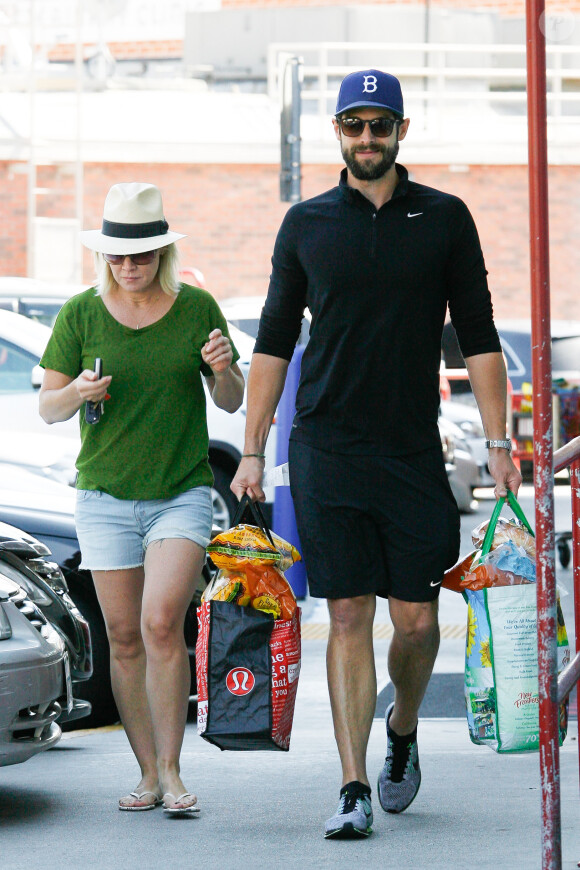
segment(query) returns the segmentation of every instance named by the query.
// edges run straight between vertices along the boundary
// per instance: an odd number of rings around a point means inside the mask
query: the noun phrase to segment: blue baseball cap
[[[399,80],[393,75],[374,69],[354,72],[345,77],[340,86],[335,114],[339,115],[347,110],[358,107],[378,107],[388,109],[400,118],[404,118],[403,97]]]

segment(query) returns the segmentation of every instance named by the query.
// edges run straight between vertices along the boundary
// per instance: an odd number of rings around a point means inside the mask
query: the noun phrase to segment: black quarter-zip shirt
[[[467,206],[457,197],[409,180],[407,170],[397,163],[398,183],[392,198],[377,210],[371,201],[347,184],[347,170],[342,171],[339,186],[290,208],[279,230],[272,259],[272,274],[254,351],[291,360],[305,307],[311,312],[310,338],[303,355],[291,438],[331,452],[364,455],[402,455],[440,445],[438,427],[441,336],[448,306],[464,357],[502,350],[493,319],[486,269],[475,224]]]

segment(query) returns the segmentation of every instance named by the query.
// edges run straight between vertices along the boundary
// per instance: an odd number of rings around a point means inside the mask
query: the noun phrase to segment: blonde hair
[[[157,275],[163,292],[170,296],[176,296],[180,291],[179,268],[179,255],[177,245],[173,243],[160,249],[159,265]],[[110,266],[106,261],[102,253],[94,252],[94,260],[96,275],[95,287],[98,295],[104,296],[113,289],[116,285]]]

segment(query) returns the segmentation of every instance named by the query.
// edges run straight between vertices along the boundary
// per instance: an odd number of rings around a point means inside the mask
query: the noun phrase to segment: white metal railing
[[[406,103],[416,116],[423,115],[427,126],[430,117],[436,119],[449,106],[501,114],[502,119],[525,120],[526,98],[526,45],[427,43],[291,42],[270,44],[268,51],[268,94],[273,99],[278,99],[280,71],[284,59],[291,55],[302,57],[304,83],[301,95],[304,113],[317,113],[321,122],[327,125],[328,115],[332,114],[338,83],[347,73],[369,66],[385,69],[397,75],[402,82]],[[547,46],[547,99],[549,119],[562,127],[580,122],[580,46],[558,45]]]

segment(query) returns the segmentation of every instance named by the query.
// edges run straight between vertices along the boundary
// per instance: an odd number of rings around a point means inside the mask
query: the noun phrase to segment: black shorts
[[[457,562],[460,545],[460,521],[458,509],[449,485],[440,447],[416,454],[395,457],[349,456],[328,453],[300,442],[290,441],[289,450],[290,480],[302,553],[308,578],[309,591],[312,596],[333,599],[353,597],[372,593],[411,602],[425,602],[438,598],[443,572]]]

